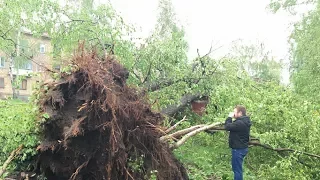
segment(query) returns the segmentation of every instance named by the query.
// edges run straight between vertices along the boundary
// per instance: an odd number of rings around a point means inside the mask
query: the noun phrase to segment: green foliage
[[[128,165],[130,168],[131,169],[135,172],[140,172],[142,170],[143,162],[143,157],[136,157],[135,159],[131,159],[131,157],[128,161]]]
[[[258,62],[253,62],[251,65],[253,70],[255,74],[254,73],[253,77],[264,81],[274,81],[279,83],[280,82],[280,78],[281,70],[282,68],[280,63],[272,59],[270,60],[263,59],[262,61]]]
[[[258,147],[252,147],[245,161],[245,179],[319,179],[319,160],[308,157],[298,152],[309,152],[320,155],[318,138],[320,123],[318,104],[312,102],[319,97],[316,90],[319,85],[317,81],[319,73],[317,60],[318,56],[318,10],[313,12],[296,26],[296,31],[292,36],[297,44],[295,48],[295,73],[293,77],[295,85],[295,92],[279,85],[280,64],[269,56],[262,47],[252,46],[243,47],[237,50],[238,55],[218,60],[206,56],[187,61],[186,53],[188,45],[185,40],[183,27],[179,26],[170,0],[161,0],[159,7],[160,12],[157,25],[150,36],[141,47],[136,47],[132,41],[130,34],[134,31],[133,27],[126,25],[109,4],[94,7],[91,0],[82,1],[84,6],[78,9],[74,6],[68,5],[61,7],[54,1],[44,1],[16,1],[0,7],[0,30],[5,32],[13,27],[28,26],[37,37],[45,31],[49,33],[55,46],[54,56],[59,59],[60,55],[69,56],[77,46],[79,41],[86,41],[88,46],[94,45],[100,53],[104,53],[105,43],[115,44],[114,50],[117,57],[130,71],[129,84],[145,90],[152,84],[162,82],[174,82],[147,93],[154,109],[160,110],[170,105],[177,104],[183,95],[199,93],[210,96],[210,100],[207,109],[207,114],[201,117],[194,114],[188,109],[179,115],[186,115],[189,120],[179,127],[182,128],[201,123],[210,123],[224,120],[225,116],[237,104],[243,104],[247,107],[253,122],[251,135],[260,138],[261,142],[276,147],[288,147],[298,151],[293,153],[289,152],[278,153]],[[231,155],[227,142],[227,133],[219,132],[212,135],[202,133],[192,138],[175,151],[176,156],[186,165],[191,179],[232,179],[232,174],[230,161]],[[4,146],[0,159],[2,163],[11,151],[21,144],[26,146],[18,160],[11,169],[33,156],[35,152],[34,148],[37,143],[35,117],[38,109],[32,105],[14,101],[0,101],[2,121],[0,125],[1,141]],[[25,20],[31,24],[21,23],[20,15],[23,11],[21,7],[30,7],[25,10],[26,15],[36,14],[39,18]],[[11,41],[2,37],[0,47],[12,52],[15,48]],[[273,1],[273,9],[292,6],[294,1]],[[129,165],[138,171],[142,163],[138,158],[130,161]],[[39,92],[32,97],[32,102],[39,102]],[[61,72],[70,73],[72,66],[66,66]],[[253,81],[252,77],[257,77],[264,80],[260,83]],[[16,29],[6,37],[14,37]],[[44,122],[48,116],[44,113],[41,117]],[[55,74],[54,78],[59,78],[59,74]]]
[[[232,51],[232,59],[235,59],[239,62],[237,63],[239,70],[243,70],[247,72],[251,77],[259,81],[273,81],[279,83],[280,81],[282,66],[282,61],[275,59],[271,56],[269,51],[266,50],[264,44],[262,43],[251,44],[247,45],[241,40],[234,44]]]
[[[320,4],[317,4],[316,9],[312,11],[307,15],[303,17],[302,21],[295,25],[295,29],[292,34],[291,39],[293,40],[292,47],[292,65],[293,69],[292,74],[292,78],[296,92],[308,99],[315,102],[319,103],[319,99],[320,95],[317,92],[319,86],[320,68],[318,57],[320,56],[319,51],[320,50],[318,45],[320,41],[319,16],[320,18]]]
[[[0,29],[1,37],[0,46],[1,50],[9,54],[13,53],[16,47],[17,41],[16,42],[17,33],[22,26],[30,30],[34,30],[35,36],[41,29],[37,27],[39,27],[39,22],[43,21],[43,18],[47,15],[46,10],[48,9],[44,9],[44,5],[50,1],[32,0],[18,0],[14,1],[6,0],[2,0],[0,3]],[[42,15],[37,17],[38,21],[36,21],[31,17],[41,14]]]
[[[28,162],[36,153],[35,147],[38,143],[36,123],[35,119],[36,115],[35,109],[32,104],[29,104],[15,100],[9,100],[5,101],[1,100],[0,103],[0,115],[1,121],[0,128],[0,144],[2,144],[2,149],[0,153],[0,164],[2,165],[9,156],[11,152],[21,145],[24,146],[22,150],[13,163],[10,164],[9,170],[13,170],[17,168],[22,169],[27,168],[24,162]]]
[[[230,161],[231,155],[229,151],[227,151],[227,141],[226,135],[222,133],[211,135],[205,133],[201,133],[190,140],[185,144],[175,151],[175,155],[181,159],[188,171],[190,178],[195,180],[200,179],[209,179],[215,177],[223,177],[223,179],[232,179],[232,173],[230,170]]]
[[[288,12],[292,14],[296,14],[298,7],[302,5],[308,5],[317,2],[317,0],[271,0],[269,5],[268,6],[268,7],[271,11],[275,13],[279,11],[280,10],[287,10]]]
[[[199,117],[191,121],[191,125],[203,123],[203,118],[208,123],[222,120],[235,104],[243,104],[247,107],[253,123],[251,135],[260,139],[262,143],[268,144],[275,148],[283,147],[295,149],[297,152],[293,153],[288,152],[278,153],[259,147],[251,147],[245,162],[245,179],[318,179],[319,177],[319,160],[315,158],[310,158],[298,152],[312,152],[315,154],[320,154],[318,137],[320,122],[320,117],[314,105],[300,97],[293,92],[285,88],[273,83],[267,83],[259,84],[251,80],[248,76],[246,79],[239,79],[228,85],[222,84],[218,86],[212,94],[210,103],[207,110],[208,114],[201,118]],[[228,146],[226,133],[222,132],[218,132],[213,135],[203,134],[194,137],[176,151],[177,156],[182,160],[188,168],[190,175],[192,179],[207,179],[211,175],[215,175],[223,179],[232,179],[230,159],[231,154]],[[212,108],[214,104],[219,108]],[[221,158],[222,154],[226,155]]]

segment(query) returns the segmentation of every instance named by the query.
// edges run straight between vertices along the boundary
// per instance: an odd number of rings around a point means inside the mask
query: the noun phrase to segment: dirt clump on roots
[[[41,89],[41,100],[39,104],[41,112],[49,115],[46,121],[41,124],[41,143],[37,149],[39,153],[38,160],[38,169],[50,180],[66,180],[70,179],[85,180],[106,180],[149,179],[152,175],[161,180],[175,180],[188,179],[186,171],[180,162],[176,159],[166,143],[160,142],[159,138],[164,134],[160,125],[164,117],[159,113],[153,112],[146,99],[140,96],[136,89],[127,86],[126,81],[129,73],[112,55],[101,59],[94,50],[87,51],[81,46],[72,59],[73,72],[61,74],[60,80],[54,82]]]

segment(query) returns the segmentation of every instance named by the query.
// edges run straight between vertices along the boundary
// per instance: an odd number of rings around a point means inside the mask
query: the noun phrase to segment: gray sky
[[[197,47],[202,55],[207,53],[212,42],[218,46],[224,47],[213,53],[213,56],[221,56],[229,52],[231,43],[236,40],[241,39],[248,43],[263,42],[266,46],[267,50],[270,50],[277,59],[283,59],[288,63],[288,50],[289,46],[287,41],[292,28],[290,24],[295,19],[284,12],[274,14],[265,9],[270,0],[196,0],[172,0],[178,19],[185,29],[186,33],[186,38],[189,44],[188,58],[193,58],[197,56]],[[157,16],[158,0],[110,0],[113,6],[116,10],[123,17],[125,21],[133,24],[139,28],[136,36],[143,37],[148,36],[156,23]],[[288,83],[288,71],[284,70],[283,74],[285,83]],[[99,0],[102,2],[107,0]]]

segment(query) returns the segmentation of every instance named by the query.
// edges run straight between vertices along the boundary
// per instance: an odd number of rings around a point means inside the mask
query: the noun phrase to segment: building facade
[[[52,68],[52,55],[51,53],[53,49],[50,41],[50,37],[44,34],[40,37],[34,37],[31,33],[25,32],[21,34],[19,40],[19,45],[18,45],[21,56],[25,56],[23,62],[19,62],[13,59],[13,68],[12,73],[14,78],[20,77],[16,85],[16,93],[19,98],[25,100],[32,94],[33,88],[36,82],[41,80],[50,78],[49,74],[46,71],[46,67],[50,69]],[[10,59],[11,57],[7,54],[0,50],[0,98],[4,99],[5,98],[12,97],[13,93],[9,67],[10,67]]]

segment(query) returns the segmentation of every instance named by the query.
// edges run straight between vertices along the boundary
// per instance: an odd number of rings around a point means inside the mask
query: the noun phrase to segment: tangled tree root
[[[129,73],[111,56],[101,60],[94,51],[87,52],[81,47],[74,57],[72,62],[74,69],[71,74],[62,74],[60,81],[49,84],[46,89],[42,88],[42,95],[40,105],[42,113],[46,113],[50,116],[42,125],[42,142],[37,148],[39,152],[38,167],[48,179],[61,180],[73,179],[82,180],[89,180],[93,179],[102,180],[147,179],[153,174],[160,180],[175,180],[188,179],[186,171],[182,165],[174,156],[167,143],[159,140],[164,133],[160,124],[163,119],[162,115],[151,111],[151,107],[144,98],[139,95],[135,89],[127,86],[125,81]]]

